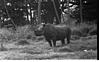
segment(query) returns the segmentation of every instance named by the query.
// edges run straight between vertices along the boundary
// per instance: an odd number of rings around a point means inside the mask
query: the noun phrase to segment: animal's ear
[[[43,24],[43,26],[44,28],[46,24]]]
[[[46,24],[44,23],[42,23],[42,24],[44,28]]]

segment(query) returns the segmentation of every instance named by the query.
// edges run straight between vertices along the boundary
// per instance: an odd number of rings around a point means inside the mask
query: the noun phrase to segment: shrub
[[[32,38],[33,34],[34,35],[33,31],[30,30],[30,26],[28,25],[24,26],[21,27],[19,26],[16,31],[14,36],[18,39],[26,39],[24,38],[28,39]]]
[[[97,28],[95,27],[89,31],[89,35],[97,35]]]
[[[83,34],[79,31],[81,30],[74,29],[73,31],[72,29],[72,35],[82,36],[81,35]]]

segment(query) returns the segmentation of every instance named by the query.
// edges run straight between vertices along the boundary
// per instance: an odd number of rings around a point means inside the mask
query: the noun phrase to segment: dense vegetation
[[[0,24],[1,26],[6,24],[10,24],[11,22],[11,24],[20,25],[33,24],[37,23],[37,16],[38,2],[37,4],[38,0],[0,0],[0,22],[1,22]],[[70,4],[72,5],[68,6],[67,3],[69,1],[64,0],[66,1],[62,1],[58,2],[59,0],[56,1],[56,0],[55,1],[56,8],[58,12],[59,18],[60,20],[62,12],[65,12],[67,15],[67,11],[64,10],[67,9],[69,6],[69,13],[68,13],[71,17],[75,18],[75,19],[80,21],[80,0],[70,0],[69,3]],[[83,21],[95,21],[96,23],[97,16],[96,18],[97,11],[96,13],[97,4],[97,0],[81,0],[82,2],[81,1],[82,5],[82,14],[81,16],[83,17]],[[41,14],[42,22],[48,23],[46,22],[53,23],[53,20],[55,16],[56,18],[55,9],[51,0],[42,0],[43,2],[41,4]],[[57,20],[56,23],[58,23],[60,22],[56,19]],[[61,9],[59,8],[60,6],[61,4]]]

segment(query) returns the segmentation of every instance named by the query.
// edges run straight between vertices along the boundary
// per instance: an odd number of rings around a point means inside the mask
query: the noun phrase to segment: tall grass
[[[30,30],[30,26],[28,25],[24,25],[26,26],[21,26],[17,27],[16,31],[10,30],[5,28],[1,29],[0,30],[0,38],[3,39],[9,40],[22,39],[32,38],[34,35],[33,31]]]

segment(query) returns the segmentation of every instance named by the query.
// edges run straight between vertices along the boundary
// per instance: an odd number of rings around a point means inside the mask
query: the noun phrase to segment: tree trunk
[[[3,0],[5,9],[6,9],[6,12],[8,16],[11,20],[11,21],[14,26],[15,31],[17,27],[13,20],[9,14],[9,13],[6,6],[6,2],[7,1]]]
[[[37,24],[41,23],[41,4],[42,0],[39,0],[38,3],[38,19]]]
[[[55,2],[56,1],[52,0],[55,11],[57,22],[58,20],[58,25],[60,22],[60,18],[58,13],[59,9],[60,8],[56,8]]]
[[[82,8],[82,0],[80,0],[80,22],[84,21],[83,20]]]
[[[0,27],[1,29],[1,25],[2,23],[0,19],[0,21]]]
[[[67,5],[68,13],[70,13],[69,4],[69,0],[67,0]]]
[[[27,0],[25,0],[25,4],[26,8],[25,7],[26,15],[26,19],[29,23],[28,11],[28,8],[27,3],[28,5]]]
[[[30,23],[31,25],[33,21],[32,17],[32,13],[31,4],[29,4],[30,6]]]

